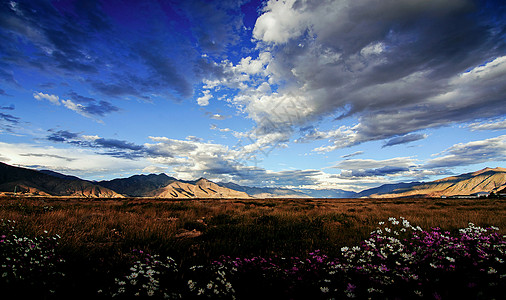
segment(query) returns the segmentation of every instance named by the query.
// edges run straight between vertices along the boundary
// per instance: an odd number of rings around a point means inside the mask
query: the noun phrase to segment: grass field
[[[353,247],[369,237],[370,233],[378,227],[378,223],[393,218],[403,217],[412,224],[427,229],[435,227],[454,233],[471,223],[483,227],[495,226],[499,228],[498,233],[502,235],[506,234],[506,200],[502,199],[276,199],[254,200],[250,199],[220,200],[100,199],[24,198],[0,198],[0,219],[16,221],[16,235],[30,238],[44,235],[60,237],[56,252],[66,260],[62,265],[65,285],[60,295],[71,293],[91,298],[112,278],[120,276],[133,262],[132,250],[136,249],[151,253],[172,257],[179,268],[208,264],[225,256],[241,258],[248,257],[310,257],[315,249],[329,257],[337,257],[342,254],[342,247]]]

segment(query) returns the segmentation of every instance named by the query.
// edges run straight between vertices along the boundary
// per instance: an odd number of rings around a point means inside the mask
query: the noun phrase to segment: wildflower
[[[193,291],[195,288],[195,281],[194,283],[191,279],[190,281],[189,279],[188,284],[189,289]]]
[[[450,257],[446,257],[446,259],[450,262],[455,262],[455,259]]]
[[[342,252],[346,252],[350,249],[349,248],[345,246],[346,247],[342,247],[341,250]]]
[[[320,287],[321,292],[326,293],[330,292],[329,291],[329,288],[327,287]]]

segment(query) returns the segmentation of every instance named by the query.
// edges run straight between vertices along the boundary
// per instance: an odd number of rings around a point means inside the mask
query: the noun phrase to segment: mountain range
[[[387,184],[359,192],[347,191],[339,189],[294,189],[270,187],[254,187],[242,186],[231,182],[223,183],[216,183],[203,178],[193,181],[185,181],[176,179],[165,174],[135,175],[127,178],[121,178],[104,181],[90,181],[48,170],[36,170],[12,166],[0,162],[0,195],[19,193],[29,195],[104,198],[140,197],[163,198],[311,198],[357,198],[361,197],[382,198],[413,197],[435,197],[465,195],[469,195],[482,192],[488,193],[506,190],[506,168],[487,168],[474,172],[445,178],[429,182],[418,182]]]

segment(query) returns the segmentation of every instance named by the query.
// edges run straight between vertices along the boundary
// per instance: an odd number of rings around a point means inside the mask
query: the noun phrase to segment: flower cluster
[[[381,227],[371,233],[370,238],[352,248],[342,247],[342,256],[329,266],[321,291],[329,298],[345,296],[351,298],[355,297],[366,298],[388,298],[392,296],[409,299],[415,297],[425,297],[429,295],[436,298],[450,291],[455,297],[457,292],[468,296],[472,293],[482,297],[484,292],[500,293],[497,288],[506,284],[506,267],[503,262],[506,257],[506,239],[495,232],[497,227],[482,228],[470,223],[468,227],[460,230],[456,236],[447,231],[443,233],[438,227],[427,231],[411,225],[406,219],[389,218],[389,224],[380,223]]]
[[[285,257],[273,255],[267,258],[258,256],[246,258],[224,256],[205,266],[186,266],[180,269],[172,258],[149,254],[140,250],[134,250],[124,273],[111,281],[107,288],[100,292],[103,297],[173,299],[253,299],[266,298],[289,299],[346,299],[350,298],[367,299],[440,299],[445,298],[502,299],[506,293],[506,237],[499,234],[496,227],[482,228],[471,223],[465,228],[451,232],[435,228],[427,230],[412,225],[404,218],[390,218],[385,222],[380,222],[378,227],[361,244],[350,247],[342,247],[338,257],[331,258],[317,250],[304,257]],[[27,282],[37,282],[43,284],[43,288],[52,288],[47,284],[63,274],[58,272],[58,265],[63,262],[56,254],[55,248],[59,237],[42,236],[33,238],[17,237],[15,229],[15,222],[0,220],[0,288],[22,285]]]
[[[439,298],[451,296],[459,298],[495,298],[506,293],[504,289],[506,285],[506,239],[495,232],[499,229],[494,227],[482,228],[470,223],[468,227],[454,233],[444,232],[437,227],[427,231],[417,226],[413,226],[404,218],[391,218],[386,222],[380,222],[380,227],[371,233],[369,238],[354,247],[341,247],[341,256],[331,259],[319,251],[314,251],[305,258],[294,257],[288,258],[275,256],[268,258],[259,257],[245,258],[223,257],[213,263],[215,269],[199,267],[213,273],[207,277],[216,278],[216,282],[209,282],[207,288],[191,280],[187,282],[191,291],[198,291],[198,295],[203,295],[226,298],[258,298],[270,296],[280,298],[303,299],[307,298],[338,299],[356,298],[363,299],[386,299]],[[215,283],[224,278],[228,288],[219,290]]]
[[[59,236],[49,236],[47,230],[44,235],[31,238],[18,236],[16,232],[16,222],[12,220],[6,220],[0,219],[0,287],[8,287],[21,286],[28,284],[35,288],[41,288],[50,292],[54,292],[53,284],[63,278],[65,274],[61,272],[61,264],[65,261],[57,255],[56,250],[58,243]]]
[[[173,259],[169,257],[161,257],[158,255],[151,255],[141,250],[134,249],[132,258],[134,262],[130,269],[130,274],[120,278],[115,278],[115,287],[109,296],[116,297],[151,297],[167,299],[180,299],[181,295],[177,291],[177,287],[175,283],[176,274],[178,273],[177,265]]]
[[[213,264],[209,267],[199,266],[194,266],[190,267],[189,279],[187,282],[190,297],[220,299],[236,299],[235,292],[231,282],[227,279],[230,275],[229,270],[223,265],[217,264]]]

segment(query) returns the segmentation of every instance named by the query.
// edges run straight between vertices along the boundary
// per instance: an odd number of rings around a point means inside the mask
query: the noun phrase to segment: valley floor
[[[370,233],[378,229],[379,223],[396,218],[427,230],[435,226],[452,234],[456,234],[471,223],[482,228],[498,227],[497,234],[506,235],[506,200],[502,199],[255,199],[207,200],[115,199],[92,199],[36,197],[32,198],[2,197],[0,201],[0,218],[4,224],[15,224],[15,236],[30,239],[45,237],[58,237],[55,255],[62,258],[61,272],[65,273],[63,295],[74,292],[85,297],[96,297],[99,290],[104,291],[107,286],[116,284],[112,278],[119,278],[130,269],[134,258],[139,256],[139,252],[171,257],[179,269],[187,269],[192,266],[205,265],[221,260],[225,257],[241,259],[254,257],[266,259],[280,258],[315,259],[315,252],[326,257],[343,257],[343,247],[351,249],[370,237]],[[17,280],[22,287],[26,282]]]

